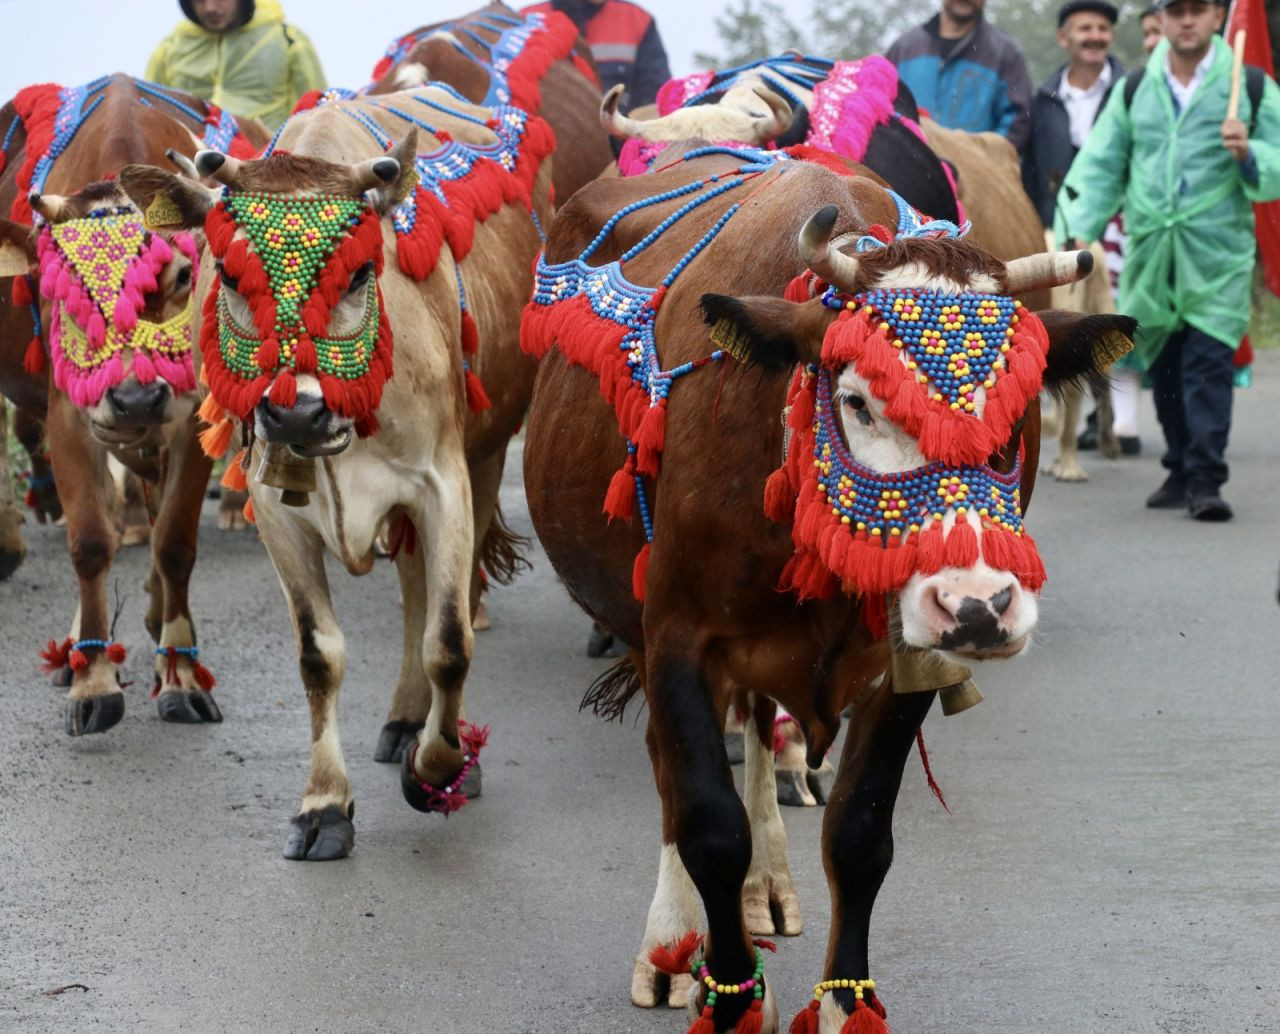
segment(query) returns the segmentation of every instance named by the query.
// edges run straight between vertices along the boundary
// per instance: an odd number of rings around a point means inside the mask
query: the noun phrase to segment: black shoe
[[[1171,474],[1161,486],[1146,499],[1146,507],[1156,509],[1180,509],[1188,505],[1188,496],[1186,482],[1176,475]]]
[[[1119,436],[1118,441],[1121,454],[1125,456],[1138,456],[1141,452],[1141,444],[1140,439],[1136,436],[1131,437],[1123,436]]]
[[[1222,498],[1215,488],[1193,490],[1190,495],[1189,508],[1190,515],[1194,520],[1209,522],[1223,522],[1232,519],[1233,513],[1230,507]]]
[[[1081,451],[1092,451],[1098,449],[1099,443],[1097,410],[1095,409],[1087,415],[1085,428],[1077,437],[1077,449]]]

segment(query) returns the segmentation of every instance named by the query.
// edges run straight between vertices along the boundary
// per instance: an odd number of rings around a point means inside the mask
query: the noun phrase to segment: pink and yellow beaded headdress
[[[188,233],[174,233],[172,243],[144,228],[142,216],[128,208],[103,208],[81,218],[43,226],[37,241],[41,293],[53,303],[49,341],[56,386],[81,407],[95,407],[108,389],[120,383],[131,371],[140,383],[149,384],[161,376],[177,394],[196,389],[192,350],[193,292],[182,312],[160,323],[143,319],[147,295],[157,290],[166,265],[172,260],[174,246],[191,260],[193,279],[198,261],[194,238]],[[131,350],[131,368],[125,369],[124,350]]]

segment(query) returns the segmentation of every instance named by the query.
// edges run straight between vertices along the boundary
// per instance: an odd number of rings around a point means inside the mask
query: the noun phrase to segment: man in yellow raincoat
[[[1223,24],[1224,7],[1204,0],[1157,0],[1165,38],[1157,45],[1140,80],[1119,82],[1067,175],[1059,194],[1055,226],[1057,239],[1095,240],[1109,218],[1123,206],[1128,241],[1116,307],[1138,320],[1137,357],[1152,379],[1157,413],[1168,446],[1162,461],[1169,473],[1165,483],[1146,500],[1151,508],[1187,508],[1196,520],[1227,521],[1233,513],[1219,492],[1228,475],[1225,453],[1231,422],[1234,353],[1249,326],[1255,247],[1253,202],[1280,198],[1280,88],[1266,76],[1257,109],[1242,87],[1238,118],[1226,119],[1232,75],[1232,49],[1216,34]]]
[[[145,78],[158,84],[180,89],[214,103],[239,118],[258,118],[273,130],[282,123],[303,93],[326,86],[320,63],[309,40],[299,29],[286,23],[280,3],[271,0],[180,0],[180,6],[186,17],[159,46],[148,61]]]

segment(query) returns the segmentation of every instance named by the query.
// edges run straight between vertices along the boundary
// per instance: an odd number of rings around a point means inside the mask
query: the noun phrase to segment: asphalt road
[[[209,508],[192,602],[226,722],[213,728],[163,724],[148,699],[149,647],[142,624],[145,555],[133,549],[119,559],[115,578],[127,601],[118,636],[130,647],[127,718],[108,734],[74,741],[64,736],[62,696],[35,673],[37,648],[66,629],[74,604],[63,533],[28,525],[29,560],[0,593],[0,1026],[3,1031],[177,1031],[684,1032],[683,1017],[629,1005],[629,978],[656,872],[658,807],[639,730],[577,713],[578,698],[601,664],[582,656],[586,627],[545,562],[490,600],[495,629],[479,637],[468,692],[473,717],[492,724],[483,798],[448,820],[413,813],[401,799],[396,768],[371,761],[398,663],[397,580],[385,562],[366,578],[332,577],[350,651],[340,715],[358,804],[356,853],[342,863],[286,863],[280,852],[305,779],[309,734],[285,608],[266,557],[252,534],[217,534]],[[873,928],[873,968],[896,1034],[948,1031],[1105,1034],[1280,1031],[1280,682],[1277,643],[1280,355],[1264,353],[1255,390],[1238,394],[1230,525],[1198,526],[1181,514],[1144,512],[1141,499],[1160,481],[1148,401],[1143,457],[1112,463],[1092,457],[1088,485],[1040,483],[1029,521],[1051,572],[1032,654],[980,674],[986,702],[954,719],[933,712],[925,727],[935,771],[955,811],[949,816],[932,800],[917,762],[909,762],[896,824],[897,860],[881,894]],[[821,809],[787,811],[792,866],[809,930],[784,944],[767,969],[788,1023],[823,964],[827,902],[817,843]],[[514,450],[504,502],[516,528],[528,531]]]

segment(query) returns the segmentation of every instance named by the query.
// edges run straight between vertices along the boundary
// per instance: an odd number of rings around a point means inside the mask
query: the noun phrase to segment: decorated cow
[[[5,161],[0,190],[3,275],[13,276],[11,292],[0,305],[0,389],[26,413],[28,446],[39,440],[33,424],[42,418],[66,520],[71,558],[80,585],[79,606],[70,634],[49,640],[44,667],[70,682],[65,727],[70,735],[103,732],[124,715],[124,697],[118,678],[126,647],[115,639],[106,586],[117,541],[110,506],[108,455],[155,486],[148,628],[155,641],[153,692],[162,718],[182,722],[220,721],[220,711],[210,694],[215,680],[199,655],[187,590],[196,552],[196,529],[210,467],[197,442],[197,381],[193,355],[194,295],[202,237],[137,209],[112,178],[128,163],[192,155],[200,146],[217,146],[246,155],[256,149],[230,116],[203,101],[118,74],[73,89],[49,85],[26,87],[0,113]],[[33,464],[33,475],[49,490],[53,481]]]
[[[638,691],[648,704],[648,742],[663,813],[658,885],[633,973],[632,1000],[643,1006],[688,997],[694,1034],[776,1032],[779,1021],[762,945],[748,933],[752,910],[793,906],[782,825],[749,752],[743,804],[734,789],[720,731],[735,690],[778,699],[801,723],[814,767],[836,737],[847,704],[853,715],[824,824],[823,850],[832,899],[826,966],[792,1030],[804,1034],[884,1031],[884,998],[872,979],[867,939],[874,898],[892,858],[891,818],[905,759],[937,691],[956,692],[971,663],[1023,653],[1034,630],[1045,571],[1023,520],[1035,478],[1039,388],[1093,372],[1128,344],[1129,319],[1029,311],[1017,297],[1087,273],[1089,253],[1043,254],[1005,263],[967,241],[957,224],[927,219],[876,181],[778,152],[707,146],[647,177],[598,182],[580,193],[556,216],[523,321],[523,346],[541,360],[525,447],[525,479],[533,525],[561,579],[584,609],[632,648],[628,657],[597,689],[596,702],[615,713]]]
[[[519,314],[549,208],[551,132],[544,121],[517,108],[471,106],[446,87],[427,87],[378,97],[330,99],[291,117],[263,158],[245,163],[211,150],[196,155],[196,170],[220,183],[214,192],[160,169],[136,166],[123,171],[121,182],[144,210],[160,206],[185,226],[205,228],[210,250],[200,280],[203,371],[211,391],[201,409],[209,452],[235,448],[230,483],[249,488],[251,509],[279,577],[292,616],[301,677],[312,711],[311,769],[284,852],[289,859],[327,860],[352,850],[354,801],[339,742],[336,709],[347,649],[330,598],[323,560],[326,548],[354,575],[370,571],[379,527],[389,524],[404,604],[404,657],[375,757],[401,763],[403,795],[419,811],[450,813],[480,791],[477,757],[487,731],[463,719],[463,688],[469,666],[481,560],[491,574],[511,573],[517,555],[496,508],[506,448],[529,402],[535,365],[518,347]]]

